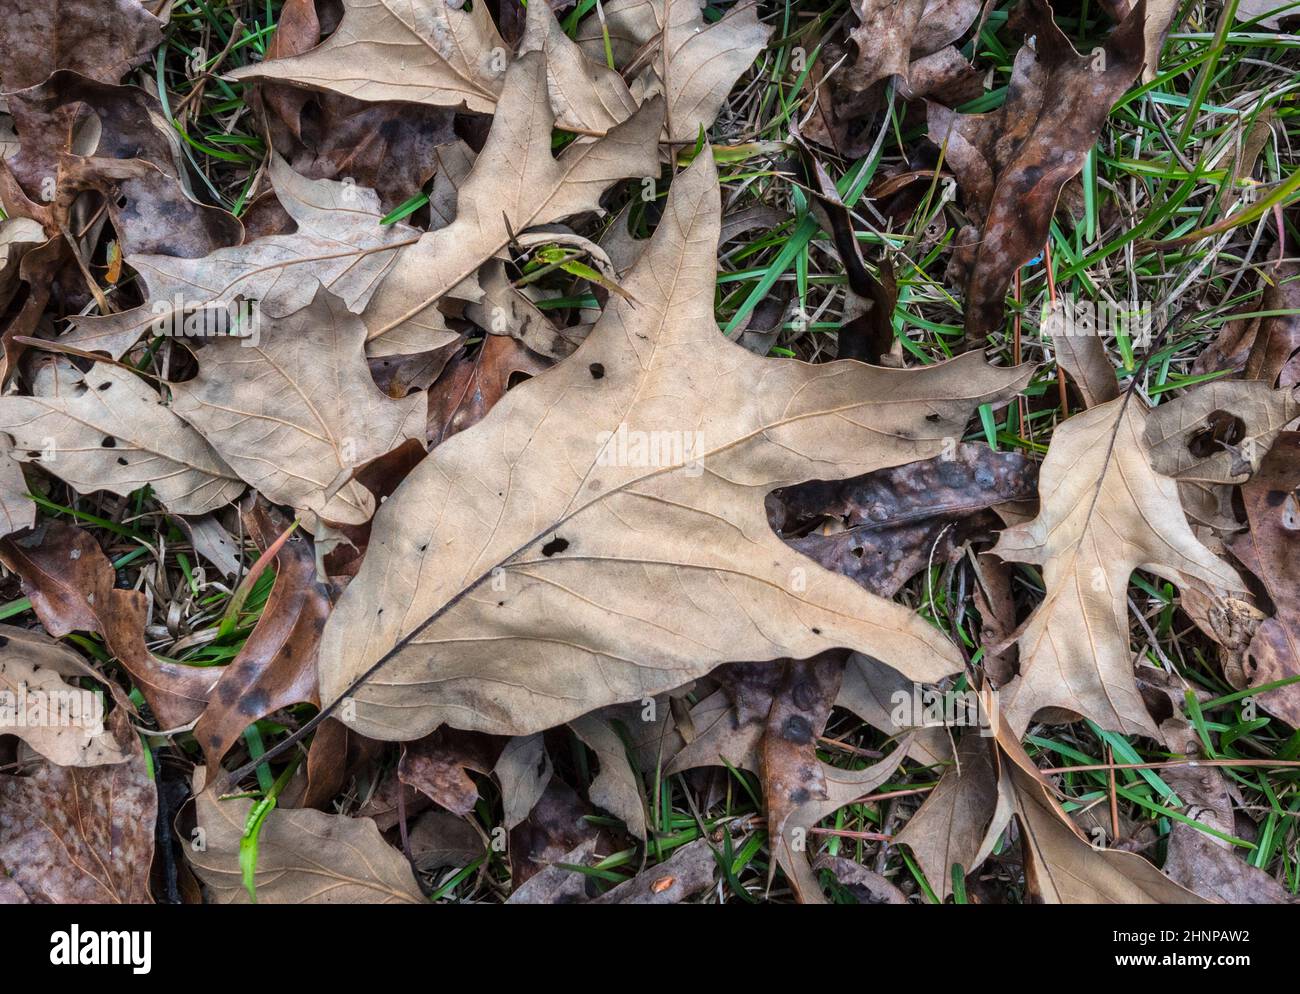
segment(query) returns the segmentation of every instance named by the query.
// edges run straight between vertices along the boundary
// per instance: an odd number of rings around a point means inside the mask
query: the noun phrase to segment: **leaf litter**
[[[25,721],[0,739],[0,898],[7,902],[420,903],[946,902],[1295,903],[1293,772],[1281,749],[1300,719],[1295,535],[1300,532],[1293,197],[1265,128],[1244,157],[1157,102],[1146,146],[1127,151],[1139,85],[1196,73],[1170,4],[1125,4],[1088,18],[1033,0],[995,12],[964,0],[855,4],[837,21],[814,4],[622,2],[591,5],[297,0],[210,32],[184,3],[158,15],[133,0],[84,0],[4,13],[0,78],[0,274],[6,390],[0,400],[0,559],[11,596],[0,638],[0,703]],[[1078,292],[1097,310],[1160,305],[1155,333],[1079,318]],[[1139,180],[1201,208],[1193,239]],[[30,700],[81,702],[71,726],[42,720]],[[1257,87],[1248,100],[1273,122],[1275,93]],[[194,824],[206,844],[176,847],[180,824]],[[1272,802],[1263,834],[1247,792]]]

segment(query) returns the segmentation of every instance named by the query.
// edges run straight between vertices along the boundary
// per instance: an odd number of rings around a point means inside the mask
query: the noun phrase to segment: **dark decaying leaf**
[[[679,848],[664,862],[641,872],[631,879],[616,886],[592,902],[598,904],[677,904],[710,888],[715,884],[718,866],[711,843],[706,839],[698,839]]]
[[[786,662],[782,685],[772,700],[760,749],[762,778],[767,809],[768,836],[777,861],[784,868],[799,901],[820,901],[820,891],[809,893],[806,884],[812,873],[807,868],[807,825],[791,825],[789,819],[811,802],[827,800],[829,794],[822,765],[816,754],[817,739],[823,731],[838,691],[844,668],[844,653],[832,651],[810,660]]]
[[[1273,603],[1273,615],[1261,622],[1245,654],[1243,686],[1256,686],[1300,675],[1300,432],[1281,432],[1261,463],[1259,470],[1240,490],[1250,528],[1232,540],[1229,546],[1235,556],[1259,578]],[[1300,727],[1300,685],[1292,684],[1258,695],[1259,705],[1294,727]]]
[[[317,579],[315,557],[309,540],[298,530],[278,550],[274,560],[275,580],[258,622],[235,658],[223,668],[210,694],[209,702],[194,729],[194,735],[204,751],[209,777],[213,776],[222,759],[250,724],[294,703],[319,703],[315,666],[320,635],[331,607],[328,588]],[[262,551],[273,545],[289,524],[262,503],[256,503],[243,515],[245,528]]]
[[[1247,863],[1231,844],[1182,821],[1171,820],[1163,872],[1176,882],[1207,899],[1233,904],[1291,904],[1300,903],[1283,885],[1263,871]],[[1187,816],[1225,835],[1239,837],[1230,783],[1221,771],[1212,767],[1184,766],[1162,771],[1161,777],[1176,793]]]
[[[137,737],[121,707],[109,715],[108,725],[118,742],[128,743],[133,755],[124,762],[87,768],[63,767],[44,761],[27,775],[0,774],[0,882],[9,879],[31,903],[67,904],[150,904],[149,873],[154,851],[157,795]]]
[[[458,816],[465,817],[471,814],[480,797],[477,785],[469,775],[470,771],[485,775],[490,773],[499,760],[505,741],[499,737],[444,727],[424,738],[406,745],[398,766],[398,776],[401,782],[420,791],[439,805]]]
[[[1019,452],[996,452],[981,444],[959,444],[947,455],[842,481],[808,483],[782,489],[768,497],[769,521],[789,545],[824,566],[848,576],[880,596],[891,596],[930,561],[947,562],[968,539],[990,534],[1001,522],[989,509],[1001,503],[1035,496],[1038,466]]]
[[[5,52],[5,63],[0,70],[0,89],[11,91],[38,84],[57,69],[73,70],[99,82],[116,83],[133,67],[141,64],[162,41],[164,21],[148,11],[138,0],[6,0],[0,7],[0,51]]]
[[[258,83],[271,144],[298,173],[311,178],[345,180],[376,190],[386,211],[394,208],[421,189],[438,168],[441,149],[455,141],[452,112],[446,108],[395,102],[365,102],[335,92],[310,90],[268,80]],[[275,33],[268,44],[263,66],[278,59],[305,54],[320,42],[322,34],[314,0],[288,0],[280,12]]]
[[[200,715],[219,673],[212,670],[157,660],[143,643],[148,600],[141,591],[116,589],[114,569],[90,533],[52,519],[28,533],[0,540],[0,562],[22,578],[22,585],[38,618],[50,634],[60,637],[78,630],[101,634],[110,653],[128,670],[163,728],[170,729],[188,724]]]
[[[1114,103],[1132,84],[1143,64],[1142,34],[1146,0],[1141,0],[1096,53],[1080,56],[1055,22],[1047,0],[1028,0],[1022,10],[1024,31],[1036,39],[1035,47],[1024,46],[1017,55],[1006,101],[998,110],[985,114],[959,114],[937,103],[929,104],[929,135],[957,176],[971,221],[956,237],[951,275],[966,286],[965,331],[976,345],[1004,325],[1005,295],[1016,270],[1042,251],[1061,190],[1067,181],[1079,173]]]
[[[859,904],[888,904],[893,905],[908,904],[907,898],[900,889],[886,878],[851,859],[823,854],[814,863],[814,870],[829,870],[841,886],[850,892]]]

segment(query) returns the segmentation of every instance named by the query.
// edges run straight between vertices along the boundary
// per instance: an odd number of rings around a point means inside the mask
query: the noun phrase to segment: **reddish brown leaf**
[[[966,334],[976,344],[1005,324],[1005,295],[1015,272],[1043,249],[1062,187],[1081,171],[1113,104],[1131,85],[1142,68],[1145,0],[1141,0],[1109,37],[1100,52],[1080,56],[1055,22],[1047,0],[1028,0],[1022,10],[1025,33],[1036,38],[1035,48],[1023,47],[1017,55],[1006,103],[994,113],[974,115],[958,114],[936,103],[929,106],[930,140],[946,149],[946,160],[956,174],[965,197],[967,213],[977,222],[958,232],[952,274],[967,283]]]
[[[505,740],[499,737],[444,727],[430,735],[406,746],[398,766],[398,775],[401,782],[418,790],[446,809],[462,817],[470,815],[479,799],[478,787],[467,772],[490,773],[500,756]]]
[[[116,589],[114,568],[89,533],[58,521],[47,521],[28,534],[0,539],[0,561],[21,577],[24,592],[31,599],[34,612],[51,635],[61,637],[77,630],[101,634],[109,650],[131,674],[163,729],[187,725],[201,713],[217,675],[212,670],[160,661],[149,652],[144,643],[144,627],[147,611],[147,598],[141,591]]]
[[[1281,432],[1253,477],[1240,488],[1250,528],[1230,542],[1231,551],[1260,579],[1273,602],[1274,614],[1260,624],[1245,654],[1245,679],[1250,687],[1300,675],[1300,432]],[[1300,685],[1293,684],[1258,695],[1260,705],[1292,726],[1300,728]]]
[[[317,579],[313,547],[300,531],[295,531],[275,555],[275,581],[261,616],[239,653],[222,671],[206,707],[193,732],[205,754],[209,778],[213,778],[221,760],[250,724],[280,709],[301,702],[320,703],[315,669],[320,635],[332,606],[327,587]],[[260,504],[254,504],[244,516],[245,527],[260,549],[267,549],[283,532],[287,523]]]

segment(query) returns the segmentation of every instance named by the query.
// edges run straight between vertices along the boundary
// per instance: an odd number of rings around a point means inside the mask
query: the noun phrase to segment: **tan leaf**
[[[454,6],[446,0],[422,0],[410,4],[391,0],[345,0],[342,23],[326,41],[305,55],[274,60],[234,71],[229,78],[245,80],[278,80],[335,92],[361,100],[435,104],[480,113],[493,113],[501,86],[501,74],[510,55],[494,24],[486,2]]]
[[[261,828],[254,880],[257,904],[425,904],[410,865],[401,852],[386,843],[372,819],[329,814],[313,810],[276,808],[268,814]],[[196,785],[196,821],[204,842],[202,847],[184,847],[189,861],[207,887],[214,904],[251,904],[243,883],[240,862],[240,842],[252,800],[246,799],[219,800]]]
[[[0,713],[6,716],[0,723],[5,734],[15,734],[39,753],[60,766],[86,767],[124,762],[129,755],[105,728],[94,692],[74,685],[64,678],[91,677],[102,679],[73,651],[41,633],[0,624]]]
[[[675,143],[695,143],[701,127],[709,130],[737,80],[767,44],[772,29],[758,22],[757,3],[747,2],[733,7],[723,18],[711,24],[704,22],[703,5],[693,0],[613,0],[602,7],[616,65],[625,73],[649,66],[657,81],[646,89],[647,95],[663,91],[667,100],[664,139]],[[576,39],[591,60],[606,63],[601,17],[588,16],[579,27]]]
[[[0,433],[0,535],[7,535],[33,525],[36,519],[36,504],[28,497],[29,489],[20,462],[15,459],[10,440]]]
[[[413,243],[419,232],[402,224],[379,225],[383,212],[375,192],[352,183],[307,179],[294,172],[280,158],[272,156],[268,171],[277,198],[298,227],[293,233],[269,235],[195,259],[158,255],[133,255],[126,259],[147,288],[149,304],[116,315],[75,318],[73,330],[62,339],[66,343],[119,358],[145,333],[176,332],[187,311],[211,303],[232,303],[239,299],[257,302],[261,317],[282,317],[310,304],[319,281],[356,313],[363,309],[396,259],[396,245]],[[443,341],[427,344],[429,349],[452,339],[449,332]]]
[[[1300,415],[1300,407],[1289,389],[1274,390],[1262,380],[1223,380],[1199,385],[1177,399],[1158,406],[1148,415],[1144,441],[1150,446],[1152,467],[1158,472],[1183,482],[1210,483],[1239,483],[1255,470],[1283,427]]]
[[[539,51],[520,56],[510,67],[490,133],[468,176],[459,184],[456,215],[451,224],[427,234],[403,252],[364,314],[371,343],[370,354],[423,351],[440,343],[435,334],[449,335],[434,302],[447,295],[475,301],[482,293],[472,280],[481,266],[507,248],[514,236],[538,225],[549,224],[578,213],[599,210],[599,197],[619,179],[659,175],[656,138],[662,121],[662,100],[648,100],[633,116],[600,139],[570,145],[555,158],[550,153],[554,118],[548,94],[545,58]]]
[[[958,743],[956,765],[945,771],[938,784],[895,839],[897,843],[909,845],[915,855],[941,904],[952,891],[952,868],[957,863],[968,876],[976,869],[976,858],[994,813],[998,775],[991,740],[975,732],[967,732]]]
[[[588,790],[588,796],[592,803],[610,812],[623,821],[632,835],[644,840],[647,834],[645,801],[640,783],[628,759],[627,749],[615,729],[606,721],[594,715],[586,715],[570,723],[572,730],[596,755],[599,769]]]
[[[1201,904],[1208,903],[1165,876],[1143,856],[1123,851],[1093,849],[1041,781],[1014,763],[1006,774],[1014,785],[1017,815],[1019,819],[1027,885],[1038,901],[1048,904]]]
[[[377,513],[367,559],[338,604],[322,640],[322,699],[351,698],[352,726],[375,739],[412,739],[440,725],[526,735],[604,706],[674,688],[728,660],[810,656],[841,645],[867,651],[916,679],[933,681],[960,668],[960,657],[946,639],[902,606],[883,601],[788,549],[767,525],[763,496],[776,487],[811,478],[835,479],[938,454],[946,439],[959,434],[976,405],[1008,397],[1027,381],[1028,370],[991,368],[975,355],[917,370],[884,369],[846,360],[819,366],[754,357],[718,334],[713,312],[720,193],[711,155],[705,153],[674,181],[663,221],[624,286],[635,303],[616,297],[575,355],[510,391],[477,426],[447,440],[419,465]]]
[[[69,366],[45,364],[33,384],[34,395],[0,397],[0,429],[14,439],[14,455],[20,459],[35,462],[82,493],[106,490],[124,497],[149,484],[160,501],[174,514],[197,515],[225,506],[242,492],[244,486],[203,437],[165,405],[157,392],[142,379],[121,367],[98,362],[83,374]]]
[[[1146,569],[1180,585],[1195,579],[1230,591],[1243,589],[1237,574],[1196,540],[1182,511],[1175,482],[1154,470],[1143,433],[1147,418],[1137,401],[1120,398],[1068,419],[1057,428],[1039,476],[1041,511],[1034,520],[1005,530],[993,552],[1008,561],[1042,563],[1047,596],[1030,617],[1020,639],[1020,676],[1005,688],[1004,717],[1015,733],[1021,734],[1040,708],[1063,707],[1092,719],[1104,727],[1125,734],[1158,735],[1135,684],[1127,614],[1127,586],[1133,569]]]
[[[424,439],[425,395],[417,392],[399,400],[389,397],[374,384],[364,355],[365,327],[332,293],[320,287],[310,305],[284,318],[261,321],[256,341],[228,336],[215,337],[197,353],[200,369],[195,379],[173,385],[176,412],[210,440],[232,468],[269,500],[314,513],[333,523],[360,524],[370,519],[375,505],[373,495],[357,482],[347,482],[336,494],[329,491],[351,471],[395,449],[409,438]]]
[[[618,72],[606,65],[602,50],[599,59],[589,58],[580,46],[567,36],[548,3],[528,4],[525,34],[520,44],[520,54],[538,50],[545,55],[551,104],[558,128],[582,134],[603,134],[630,117],[640,103]]]

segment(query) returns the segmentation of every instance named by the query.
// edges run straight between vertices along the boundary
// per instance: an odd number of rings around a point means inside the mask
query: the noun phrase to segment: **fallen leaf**
[[[1247,862],[1232,844],[1183,821],[1171,819],[1163,872],[1177,883],[1208,900],[1232,904],[1294,904],[1300,901],[1272,876]],[[1237,836],[1230,785],[1223,773],[1212,767],[1189,765],[1161,770],[1161,777],[1177,794],[1187,816],[1223,834]]]
[[[177,514],[201,514],[223,507],[243,492],[244,485],[201,434],[179,417],[144,380],[116,364],[96,363],[83,374],[69,365],[50,364],[42,367],[33,384],[33,396],[10,395],[0,398],[0,429],[14,440],[13,455],[25,462],[34,462],[82,493],[106,490],[126,497],[148,484],[165,507]]]
[[[0,774],[0,864],[30,902],[40,904],[150,904],[149,875],[155,846],[156,790],[137,739],[121,708],[110,715],[111,735],[130,749],[130,757],[120,762],[86,768],[67,767],[44,761],[29,775]]]
[[[833,874],[839,884],[853,895],[858,904],[869,905],[883,904],[900,905],[909,903],[902,891],[892,882],[851,859],[823,854],[813,864],[814,870],[828,870]]]
[[[953,868],[959,865],[967,876],[977,870],[976,861],[994,814],[998,773],[991,741],[977,732],[967,732],[957,745],[956,764],[944,772],[937,785],[893,841],[911,848],[939,902],[943,903],[952,892]]]
[[[1253,474],[1283,427],[1300,415],[1300,407],[1289,389],[1274,390],[1260,380],[1222,380],[1198,385],[1180,397],[1156,407],[1148,416],[1144,436],[1151,453],[1151,465],[1158,473],[1186,482],[1205,484],[1241,483],[1243,477]]]
[[[504,744],[499,738],[447,728],[442,728],[420,740],[406,745],[398,765],[398,775],[401,782],[417,789],[438,804],[461,818],[468,817],[473,811],[480,798],[477,786],[467,771],[489,774],[500,757]]]
[[[600,769],[588,788],[588,797],[592,803],[618,817],[627,827],[630,834],[643,841],[647,838],[646,805],[641,784],[628,759],[627,750],[616,730],[607,722],[593,715],[587,715],[570,722],[570,729],[595,753]]]
[[[34,0],[7,0],[0,8],[0,47],[7,55],[2,77],[4,90],[11,91],[39,84],[58,69],[71,69],[99,82],[116,83],[132,68],[141,64],[162,41],[165,21],[147,10],[138,0]]]
[[[874,594],[889,598],[929,562],[949,562],[967,540],[981,534],[991,534],[1000,522],[988,509],[1005,501],[1031,498],[1036,494],[1037,466],[1018,452],[1000,453],[983,446],[963,443],[935,458],[832,483],[812,482],[781,490],[768,497],[769,520],[789,545],[827,568],[852,578]]]
[[[295,313],[311,303],[321,283],[354,313],[362,310],[393,265],[399,244],[412,244],[420,233],[400,223],[381,227],[382,210],[375,192],[355,184],[302,178],[277,157],[272,157],[267,170],[277,197],[297,226],[294,232],[263,237],[195,259],[148,255],[126,256],[127,264],[136,271],[147,291],[148,304],[116,314],[75,318],[72,331],[61,339],[68,344],[120,358],[146,332],[174,331],[187,315],[207,305],[256,300],[261,318],[275,318]]]
[[[425,899],[403,854],[385,842],[374,822],[367,818],[328,814],[313,810],[274,808],[261,824],[254,881],[257,904],[425,904]],[[252,801],[248,799],[218,800],[200,786],[196,788],[196,826],[203,840],[202,847],[186,847],[187,859],[206,887],[213,904],[249,904],[251,899],[244,886],[240,862],[240,843]]]
[[[314,552],[301,532],[294,533],[274,556],[275,580],[255,627],[234,659],[222,668],[209,696],[209,700],[192,733],[204,752],[209,779],[215,776],[221,760],[250,725],[282,708],[301,702],[318,703],[316,663],[320,634],[331,607],[328,589],[317,578]],[[258,503],[243,515],[246,529],[261,550],[267,550],[285,529],[285,522]]]
[[[372,493],[347,478],[358,468],[399,447],[406,439],[423,439],[425,398],[419,392],[403,399],[390,398],[375,386],[365,359],[365,328],[360,319],[326,289],[320,287],[308,306],[283,318],[260,320],[255,339],[217,335],[197,351],[200,372],[194,379],[173,385],[175,411],[206,437],[236,473],[272,501],[312,513],[333,523],[362,524],[370,518],[376,505]]]
[[[307,178],[350,181],[376,191],[385,209],[395,208],[421,189],[440,168],[442,157],[456,140],[453,128],[454,115],[450,109],[399,102],[368,103],[335,92],[309,90],[295,85],[263,80],[258,86],[272,145],[294,170]],[[307,54],[321,41],[321,26],[315,10],[315,0],[288,0],[280,11],[275,33],[268,45],[263,70],[274,60]]]
[[[553,770],[541,732],[530,735],[513,737],[509,740],[492,770],[500,785],[504,809],[504,825],[511,832],[525,820],[542,797],[552,778]]]
[[[1070,418],[1058,426],[1039,475],[1041,510],[1035,520],[1004,530],[993,552],[1007,561],[1042,564],[1047,598],[1032,612],[1019,639],[1021,673],[1004,691],[1003,720],[1017,733],[1022,733],[1040,708],[1060,707],[1090,718],[1103,727],[1124,734],[1158,735],[1134,682],[1126,597],[1130,574],[1136,569],[1148,570],[1178,585],[1200,582],[1227,590],[1242,590],[1241,578],[1196,539],[1182,511],[1175,482],[1155,471],[1143,434],[1148,417],[1137,401],[1123,397]]]
[[[967,225],[955,238],[954,270],[966,284],[965,331],[975,345],[1005,324],[1005,295],[1015,272],[1042,250],[1062,187],[1081,171],[1113,104],[1135,80],[1142,66],[1141,38],[1146,0],[1140,0],[1097,53],[1080,56],[1055,22],[1047,0],[1027,0],[1025,31],[1036,39],[1035,47],[1024,46],[1017,55],[1007,100],[998,110],[985,114],[959,114],[933,102],[928,108],[930,140],[946,150],[945,159],[956,175],[975,225]]]
[[[102,678],[72,650],[40,633],[0,624],[0,713],[6,717],[0,723],[6,734],[14,734],[55,765],[67,767],[89,767],[126,762],[130,754],[104,726],[101,700],[94,691],[70,683],[68,678]]]
[[[147,605],[145,593],[115,588],[115,570],[90,533],[55,520],[47,520],[28,534],[0,539],[0,562],[21,577],[24,592],[31,600],[33,610],[49,634],[60,637],[77,630],[101,634],[109,650],[130,673],[164,730],[187,725],[201,713],[218,674],[211,670],[158,660],[146,648],[143,636]]]
[[[540,358],[514,338],[494,335],[485,338],[471,359],[463,352],[452,358],[440,378],[429,392],[426,439],[430,447],[440,445],[450,437],[478,423],[506,394],[516,377],[527,378],[541,372],[551,364]]]
[[[669,143],[694,144],[701,129],[710,129],[734,84],[764,48],[773,30],[758,20],[757,3],[747,1],[733,6],[721,19],[707,24],[703,6],[693,0],[612,0],[603,6],[603,16],[588,16],[579,26],[575,39],[592,61],[604,65],[606,56],[603,29],[607,29],[615,65],[625,74],[648,68],[658,84],[646,86],[647,96],[661,91],[667,97],[663,139]]]
[[[920,679],[935,680],[961,666],[953,647],[909,611],[876,598],[785,548],[765,522],[764,494],[807,478],[849,476],[937,454],[944,439],[958,434],[976,405],[1005,397],[1026,381],[1027,371],[990,368],[977,356],[915,370],[883,369],[849,361],[820,366],[754,357],[717,334],[711,305],[720,198],[712,158],[706,153],[674,181],[663,222],[624,286],[633,300],[615,297],[577,354],[509,392],[479,425],[438,445],[379,510],[367,559],[325,629],[321,668],[323,699],[353,698],[353,726],[374,738],[415,738],[442,724],[507,734],[529,734],[608,704],[668,690],[738,656],[803,658],[839,645],[863,649]],[[664,458],[634,451],[626,433],[668,432],[682,444]]]
[[[1245,686],[1256,686],[1300,675],[1300,487],[1300,432],[1289,431],[1278,434],[1255,476],[1240,488],[1250,528],[1231,541],[1230,550],[1259,578],[1273,602],[1274,614],[1260,623],[1246,650],[1244,664]],[[1300,727],[1300,685],[1293,684],[1257,695],[1259,705],[1294,727]]]
[[[431,104],[479,113],[493,113],[509,55],[484,2],[455,6],[447,0],[408,4],[387,0],[345,0],[343,21],[321,45],[303,55],[274,59],[229,73],[230,79],[283,81],[331,91],[360,100]]]

